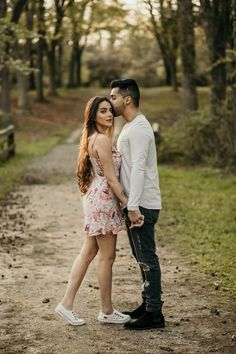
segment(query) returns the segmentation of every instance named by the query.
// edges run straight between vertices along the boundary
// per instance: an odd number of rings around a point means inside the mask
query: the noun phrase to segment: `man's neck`
[[[138,109],[133,109],[131,110],[123,113],[123,117],[127,122],[131,122],[134,119],[140,114],[141,114],[140,110]]]

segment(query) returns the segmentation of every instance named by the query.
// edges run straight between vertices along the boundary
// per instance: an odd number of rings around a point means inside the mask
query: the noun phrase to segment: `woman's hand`
[[[131,224],[130,229],[131,229],[135,227],[141,227],[143,225],[144,221],[144,216],[139,212],[141,211],[128,211],[128,216],[131,222]]]

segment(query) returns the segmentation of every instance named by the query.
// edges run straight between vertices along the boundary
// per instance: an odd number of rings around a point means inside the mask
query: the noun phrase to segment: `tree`
[[[15,0],[14,2],[14,6],[12,14],[11,21],[13,23],[18,23],[21,15],[22,15],[24,8],[28,1],[29,0]]]
[[[44,65],[43,61],[45,46],[45,37],[46,33],[45,26],[45,11],[44,0],[37,0],[37,7],[36,11],[37,15],[37,25],[38,39],[36,51],[37,52],[36,67],[37,70],[36,75],[36,100],[39,102],[45,102],[44,91],[43,77],[44,75]]]
[[[233,64],[232,83],[232,111],[234,123],[234,124],[236,128],[236,0],[233,0],[232,3],[232,47],[234,59]]]
[[[17,36],[17,26],[16,26],[19,21],[21,15],[28,0],[18,0],[14,1],[13,6],[11,13],[10,20],[8,18],[8,4],[6,0],[2,0],[0,4],[0,18],[2,25],[2,36],[1,57],[0,70],[1,92],[1,108],[5,115],[6,125],[10,119],[10,75],[9,66],[14,66],[14,56],[13,51],[15,43]]]
[[[201,17],[204,30],[206,35],[210,55],[211,69],[210,67],[211,79],[211,104],[213,113],[217,113],[218,108],[221,106],[226,97],[226,63],[225,65],[226,47],[229,39],[230,23],[230,18],[231,0],[200,0],[201,8]]]
[[[109,37],[107,47],[113,47],[118,34],[124,29],[125,25],[124,17],[127,13],[121,6],[120,2],[117,0],[113,0],[106,4],[106,11],[104,11],[104,1],[100,0],[93,1],[89,0],[84,0],[79,2],[73,1],[68,10],[68,20],[70,20],[71,28],[70,32],[71,36],[70,40],[71,52],[69,62],[69,68],[68,87],[77,87],[81,85],[82,77],[81,79],[82,60],[82,56],[86,47],[89,36],[91,34],[99,36],[99,34],[106,32],[106,35]],[[102,47],[101,43],[98,43],[99,51],[105,52],[107,48]],[[97,58],[92,58],[89,65],[92,68]],[[95,79],[96,73],[91,73],[91,80]],[[101,58],[103,57],[102,52],[97,54]],[[111,70],[106,67],[106,71],[113,71]],[[110,77],[110,74],[106,75]],[[101,81],[105,82],[101,79]]]
[[[182,88],[183,92],[182,95],[183,105],[184,109],[191,110],[196,110],[198,107],[198,101],[196,89],[195,78],[195,49],[194,26],[193,11],[192,0],[178,0],[179,20],[180,47],[181,51],[182,69]]]
[[[24,112],[29,110],[28,90],[30,85],[29,80],[30,71],[25,72],[18,69],[17,73],[18,83],[18,104],[20,112]],[[31,55],[32,57],[32,38],[28,35],[23,41],[23,45],[18,44],[17,49],[18,47],[18,54],[26,64],[30,67],[32,62]],[[29,1],[25,7],[25,26],[29,33],[27,34],[32,33],[33,29],[33,19],[35,12],[35,1]]]
[[[51,39],[48,34],[48,41],[45,41],[47,57],[48,58],[49,80],[49,94],[53,96],[57,95],[56,85],[56,81],[58,68],[58,61],[56,55],[56,51],[59,47],[62,49],[61,45],[62,41],[62,34],[61,30],[64,16],[65,16],[65,12],[67,8],[74,0],[54,0],[55,15],[55,19],[53,23],[55,22],[53,33]],[[50,21],[50,27],[52,24]],[[59,58],[62,59],[62,57]]]
[[[78,3],[74,0],[72,0],[68,8],[68,12],[69,18],[71,22],[71,32],[70,36],[71,50],[69,61],[68,80],[68,88],[77,87],[81,85],[81,75],[82,55],[86,45],[87,37],[90,32],[93,15],[94,5],[91,0],[85,0]],[[90,12],[89,19],[85,19],[85,12],[90,4]]]
[[[136,13],[136,24],[130,25],[129,32],[122,41],[122,47],[117,48],[116,58],[116,62],[119,60],[122,64],[121,71],[121,75],[128,77],[135,77],[139,84],[144,87],[153,87],[159,85],[163,85],[164,81],[163,75],[161,74],[163,67],[162,58],[152,34],[147,26],[147,19],[143,17],[143,13]],[[115,64],[113,61],[112,68]]]
[[[1,83],[1,108],[4,113],[9,113],[10,111],[10,89],[9,74],[9,70],[7,66],[6,65],[6,57],[9,51],[7,43],[4,43],[4,40],[3,43],[1,65],[0,77]],[[7,10],[7,2],[8,1],[4,0],[0,3],[0,18],[2,19],[6,16]],[[6,33],[4,33],[5,31],[3,33],[5,36],[6,39]]]
[[[147,5],[150,15],[150,19],[152,27],[152,31],[154,35],[159,46],[161,52],[165,70],[166,74],[166,85],[171,85],[176,92],[178,87],[177,78],[177,72],[176,65],[178,46],[178,16],[176,8],[172,5],[172,0],[158,0],[158,6],[155,7],[152,0],[146,0],[145,2]],[[155,17],[155,13],[160,15]]]

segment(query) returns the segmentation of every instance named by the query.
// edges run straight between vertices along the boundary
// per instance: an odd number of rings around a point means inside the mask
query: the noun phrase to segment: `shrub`
[[[236,172],[236,151],[235,124],[231,113],[225,107],[215,116],[213,116],[209,108],[195,112],[187,112],[171,127],[162,133],[161,142],[158,153],[160,162],[188,164],[210,163],[211,165],[228,169],[229,171]]]

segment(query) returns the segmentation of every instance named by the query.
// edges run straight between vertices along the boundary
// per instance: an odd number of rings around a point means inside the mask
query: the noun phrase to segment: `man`
[[[115,80],[111,82],[111,101],[114,107],[116,117],[121,115],[127,122],[119,136],[117,143],[118,149],[122,156],[122,164],[120,176],[121,183],[128,197],[127,209],[124,209],[126,217],[126,225],[132,252],[140,267],[143,282],[142,303],[139,307],[132,311],[123,313],[129,314],[134,321],[125,324],[124,328],[136,330],[165,327],[165,322],[161,310],[162,306],[161,293],[161,274],[159,262],[156,252],[154,227],[157,221],[161,207],[161,200],[157,168],[156,148],[153,131],[150,124],[143,114],[139,111],[139,104],[140,94],[138,86],[135,80],[129,79]],[[139,224],[143,214],[145,223],[140,227],[133,227],[132,225]]]

